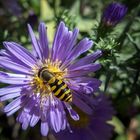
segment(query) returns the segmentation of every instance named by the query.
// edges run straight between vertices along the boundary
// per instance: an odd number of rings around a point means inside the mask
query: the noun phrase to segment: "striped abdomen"
[[[50,85],[51,90],[57,98],[59,98],[61,101],[70,102],[72,101],[72,95],[70,90],[66,84],[61,80],[59,80],[54,77],[52,77],[48,82],[49,87]]]

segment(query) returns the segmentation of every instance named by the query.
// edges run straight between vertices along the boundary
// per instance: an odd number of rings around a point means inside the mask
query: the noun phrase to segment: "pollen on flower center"
[[[58,79],[63,79],[65,74],[66,74],[67,70],[68,69],[62,70],[60,69],[61,61],[58,60],[58,59],[54,62],[53,62],[49,59],[45,60],[45,62],[46,62],[44,66],[47,67],[48,71],[54,74],[55,74]]]
[[[34,88],[35,92],[34,90],[35,93],[39,93],[43,96],[45,95],[43,94],[48,94],[52,93],[50,86],[39,77],[38,74],[41,68],[42,69],[44,67],[46,67],[48,71],[54,75],[55,77],[55,78],[59,79],[64,80],[64,76],[66,75],[67,71],[67,69],[61,70],[60,67],[61,61],[55,60],[57,61],[53,62],[49,59],[45,60],[45,64],[44,62],[41,66],[34,66],[32,70],[34,72],[34,76],[32,81],[31,84]]]

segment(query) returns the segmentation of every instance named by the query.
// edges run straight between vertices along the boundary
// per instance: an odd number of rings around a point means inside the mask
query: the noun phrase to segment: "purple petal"
[[[72,34],[72,33],[70,30],[69,32],[67,28],[66,28],[63,36],[61,41],[59,42],[60,46],[59,44],[59,49],[57,49],[57,51],[55,53],[56,58],[55,59],[61,60],[63,62],[64,59],[65,61],[65,54],[63,53],[67,53],[65,51],[67,50],[66,46],[70,45],[68,44],[70,41]]]
[[[21,120],[22,113],[23,112],[20,112],[17,117],[16,120],[18,122],[22,123],[22,120],[21,122],[22,119]]]
[[[18,73],[31,75],[34,73],[30,71],[32,70],[18,63],[11,59],[3,57],[0,57],[0,67],[4,68],[11,71]]]
[[[79,115],[73,110],[71,106],[66,103],[67,104],[65,104],[67,108],[72,119],[76,121],[79,120]]]
[[[46,28],[44,23],[40,23],[39,28],[39,36],[40,46],[38,46],[42,48],[42,51],[41,54],[42,52],[41,56],[45,59],[47,59],[49,56],[49,50],[48,41]]]
[[[43,136],[47,136],[49,130],[48,123],[46,122],[41,122],[41,133]]]
[[[8,56],[9,57],[10,56],[8,52],[4,49],[1,49],[0,51],[0,55],[4,56]]]
[[[58,108],[61,114],[61,117],[58,118],[60,118],[59,125],[61,128],[59,129],[64,130],[66,127],[67,123],[66,112],[65,114],[64,104],[61,103],[63,102],[57,99],[58,103]]]
[[[60,25],[59,23],[58,28],[55,34],[55,35],[52,47],[52,55],[51,53],[52,60],[55,60],[56,58],[57,52],[60,47],[60,40],[63,39],[63,35],[66,30],[68,30],[65,26],[64,22],[60,22]]]
[[[11,116],[12,115],[16,112],[21,108],[21,106],[17,106],[5,114],[8,116]]]
[[[4,47],[5,45],[6,49],[9,49],[7,50],[11,52],[9,53],[11,53],[17,58],[24,63],[31,67],[33,67],[36,63],[37,61],[35,57],[33,57],[33,55],[26,49],[20,45],[14,42],[4,42]]]
[[[37,39],[36,38],[31,26],[28,24],[28,27],[29,33],[33,47],[33,48],[35,52],[37,57],[42,60],[42,54],[43,52],[41,44],[39,44]]]
[[[57,129],[55,129],[55,132],[59,132],[61,130],[62,122],[63,121],[62,118],[62,112],[58,109],[56,109],[55,112],[56,112],[57,120]]]
[[[106,121],[106,120],[110,120],[112,118],[112,114],[115,114],[115,112],[112,106],[110,101],[109,100],[104,94],[100,93],[101,94],[97,96],[95,100],[99,102],[98,103],[96,106],[96,112],[94,114],[95,118],[99,118],[98,119]]]
[[[80,95],[77,94],[77,93],[73,92],[73,101],[72,101],[77,107],[80,108],[82,111],[84,111],[85,113],[87,113],[87,114],[92,114],[93,113],[93,109],[86,102],[88,102],[88,100],[85,102],[85,101],[80,98]],[[87,99],[88,99],[88,98]]]
[[[94,118],[96,119],[92,120],[91,124],[93,124],[89,126],[90,134],[93,138],[94,136],[94,139],[101,140],[109,140],[111,136],[112,133],[111,132],[113,129],[113,127],[105,122],[106,121],[99,120],[98,118]]]
[[[66,129],[67,123],[67,118],[65,116],[63,119],[62,127],[61,125],[61,130],[62,130]]]
[[[24,111],[21,111],[16,120],[21,123],[23,123],[24,118],[25,116],[24,117],[25,113]]]
[[[30,69],[30,65],[29,67],[28,65],[24,63],[20,60],[13,55],[15,54],[11,54],[8,50],[1,50],[0,53],[0,55],[4,56],[0,58],[3,58],[8,59],[15,63],[20,64],[18,65],[22,65],[27,68]]]
[[[78,67],[74,69],[68,70],[68,74],[66,76],[67,78],[78,77],[82,76],[87,75],[92,72],[94,72],[100,69],[101,67],[101,65],[99,64],[97,64],[93,63],[95,64],[90,64]]]
[[[61,112],[56,108],[52,107],[50,111],[50,121],[52,128],[52,130],[53,128],[55,132],[59,132],[61,129],[61,125],[62,119],[61,121],[62,116]]]
[[[33,127],[37,124],[40,118],[41,117],[34,115],[36,114],[33,114],[30,122],[30,126]]]
[[[17,122],[18,120],[21,124],[22,122],[22,129],[25,130],[28,128],[31,117],[31,115],[29,113],[22,111],[18,117],[17,118]]]
[[[26,75],[16,74],[1,72],[0,73],[0,82],[6,83],[9,84],[29,84],[27,83],[31,82],[31,77],[27,77]]]
[[[102,52],[99,50],[97,50],[97,51],[92,54],[91,54],[80,59],[73,64],[68,67],[68,69],[71,69],[69,70],[74,69],[75,69],[75,68],[89,64],[93,62],[102,55]]]
[[[40,113],[41,119],[42,121],[46,121],[48,119],[49,113],[45,113],[47,112],[51,112],[49,110],[50,106],[49,108],[50,104],[49,105],[50,100],[50,96],[47,98],[43,98],[41,99],[41,103],[42,107],[40,109]]]
[[[8,112],[12,110],[17,107],[20,107],[21,103],[22,103],[21,98],[22,97],[19,97],[17,98],[10,103],[6,106],[5,105],[4,112]]]
[[[28,101],[24,107],[24,111],[29,113],[29,111],[30,113],[33,108],[36,102],[31,98],[33,97],[30,97]]]
[[[28,99],[26,96],[23,95],[15,99],[10,103],[4,107],[4,112],[8,113],[6,114],[9,115],[7,114],[12,112],[12,114],[22,107],[23,106],[25,105]],[[24,92],[25,94],[25,91]],[[27,92],[27,91],[26,90],[26,92]]]
[[[91,136],[89,132],[91,130],[89,130],[85,127],[86,128],[82,129],[79,127],[80,128],[75,129],[77,128],[72,128],[72,131],[74,132],[70,133],[69,130],[65,130],[59,133],[55,134],[57,139],[58,140],[64,140],[62,139],[71,140],[101,140],[99,139],[95,139]]]
[[[14,92],[16,93],[11,93],[4,96],[0,97],[0,101],[3,101],[8,100],[13,98],[18,97],[20,96],[20,92]]]
[[[80,55],[85,52],[92,47],[93,43],[92,41],[87,39],[86,37],[85,39],[81,40],[72,50],[67,57],[65,63],[64,62],[63,67],[66,67],[69,63]]]
[[[30,122],[30,126],[33,127],[37,124],[40,119],[40,107],[36,105],[32,108],[32,109],[30,113],[32,114],[32,116]]]
[[[11,85],[0,89],[0,96],[8,94],[11,94],[17,92],[21,92],[22,88],[24,88],[24,86],[20,85]]]
[[[65,56],[67,56],[67,54],[69,54],[70,52],[73,48],[76,42],[76,40],[79,32],[79,30],[76,28],[73,31],[72,33],[71,39],[69,43],[69,46],[66,47],[67,50],[65,50]],[[68,53],[66,54],[66,53]]]
[[[26,130],[28,128],[31,117],[31,115],[27,113],[26,112],[23,119],[22,128],[24,130]]]
[[[97,79],[89,77],[74,77],[76,78],[71,78],[70,83],[67,84],[74,90],[78,92],[81,92],[86,94],[90,94],[97,91],[98,89],[99,91],[99,86],[101,85],[101,81]]]
[[[22,129],[25,130],[28,128],[29,124],[29,122],[28,121],[24,121],[22,124]]]
[[[74,31],[72,32],[70,31],[66,33],[66,37],[63,37],[63,40],[60,42],[62,43],[60,48],[59,49],[57,53],[57,59],[58,57],[59,61],[60,59],[63,64],[64,62],[65,61],[67,57],[70,53],[76,42],[76,41],[78,34],[78,29],[74,29]]]

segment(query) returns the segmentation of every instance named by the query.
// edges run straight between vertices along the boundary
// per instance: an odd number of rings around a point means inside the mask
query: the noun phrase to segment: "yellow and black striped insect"
[[[47,68],[48,67],[44,67],[40,69],[38,73],[38,77],[42,79],[45,84],[49,85],[51,90],[54,94],[54,96],[56,96],[58,98],[62,101],[67,102],[71,102],[72,100],[72,95],[70,90],[66,84],[66,83],[61,80],[57,79],[54,74],[48,71]]]

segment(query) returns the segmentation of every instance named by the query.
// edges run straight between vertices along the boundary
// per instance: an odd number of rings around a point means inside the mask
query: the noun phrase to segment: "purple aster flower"
[[[72,121],[73,120],[69,121],[71,125],[73,132],[71,133],[70,134],[68,130],[65,130],[59,133],[55,134],[56,139],[59,140],[96,140],[108,140],[111,138],[113,129],[113,126],[108,123],[107,121],[109,121],[115,113],[111,105],[111,103],[108,99],[107,97],[102,94],[97,96],[96,96],[93,101],[94,107],[94,111],[92,115],[88,115],[77,109],[76,109],[80,117],[80,120],[76,122]]]
[[[54,40],[52,45],[52,49],[49,48],[45,24],[40,22],[39,29],[39,38],[36,37],[30,25],[28,25],[29,32],[33,48],[32,52],[30,52],[26,49],[20,45],[14,42],[4,42],[5,49],[0,51],[0,67],[9,71],[7,72],[0,72],[0,82],[5,83],[10,85],[0,89],[0,101],[10,100],[11,102],[7,105],[3,109],[7,116],[11,115],[19,110],[20,112],[16,120],[22,124],[22,128],[26,130],[28,126],[34,127],[40,119],[41,123],[41,134],[45,137],[48,133],[48,131],[53,131],[58,132],[67,128],[71,129],[67,120],[67,111],[70,117],[75,121],[79,120],[79,115],[72,108],[71,104],[75,105],[86,113],[92,114],[94,108],[89,104],[93,102],[91,101],[90,95],[97,91],[101,83],[99,80],[91,77],[89,77],[89,73],[94,72],[101,68],[99,63],[93,63],[97,58],[101,56],[101,51],[98,50],[92,54],[80,59],[76,59],[77,57],[91,48],[93,44],[93,42],[87,38],[85,38],[78,43],[76,41],[78,33],[78,29],[74,29],[73,31],[69,31],[63,22],[61,22],[55,34]],[[59,91],[70,91],[70,97],[72,96],[71,100],[67,101],[61,99],[65,99],[54,95],[56,87],[56,83]],[[50,80],[45,82],[40,76],[43,68],[48,69],[45,72],[49,73],[55,80],[50,84]],[[53,86],[51,84],[54,84],[55,88],[53,90]],[[65,95],[64,93],[61,95]]]
[[[127,10],[127,7],[126,6],[116,2],[112,2],[114,3],[109,4],[106,8],[104,12],[102,17],[102,21],[105,25],[110,26],[114,26],[121,21],[126,14]]]

